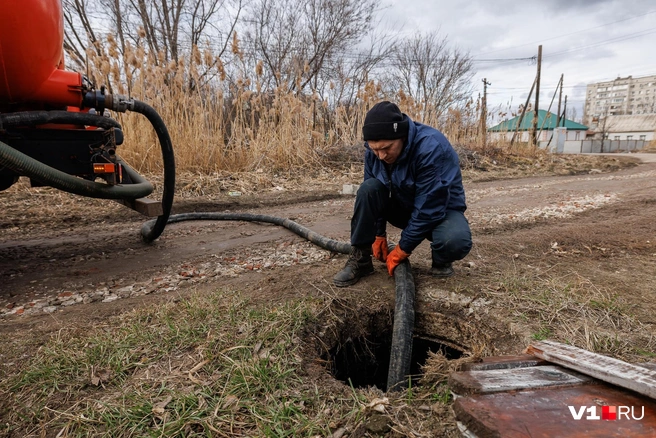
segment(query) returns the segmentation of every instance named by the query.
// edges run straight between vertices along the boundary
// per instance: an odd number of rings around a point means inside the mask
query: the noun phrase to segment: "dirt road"
[[[310,293],[318,282],[329,287],[333,275],[342,265],[345,258],[317,248],[283,228],[265,224],[225,222],[190,222],[170,225],[159,240],[152,244],[141,243],[138,232],[144,218],[123,208],[58,195],[53,202],[52,194],[28,195],[21,192],[3,200],[16,208],[5,211],[0,230],[0,327],[6,331],[47,321],[64,321],[68,318],[96,318],[191,288],[215,288],[253,285],[252,294],[279,298]],[[521,276],[532,269],[564,277],[575,275],[604,290],[623,295],[636,309],[643,323],[652,323],[656,308],[650,295],[656,290],[656,163],[648,163],[613,173],[593,171],[587,175],[542,177],[466,184],[469,217],[474,235],[474,248],[469,257],[455,265],[459,275],[447,281],[428,278],[429,250],[427,241],[419,247],[411,259],[418,279],[418,293],[436,286],[478,294],[500,281],[494,275],[511,268]],[[336,185],[312,192],[232,198],[187,200],[177,203],[173,212],[206,211],[246,211],[288,217],[328,237],[347,241],[354,197],[338,195]],[[364,280],[358,287],[392,290],[393,284],[380,265],[377,274]],[[398,240],[398,230],[390,230],[391,240]]]

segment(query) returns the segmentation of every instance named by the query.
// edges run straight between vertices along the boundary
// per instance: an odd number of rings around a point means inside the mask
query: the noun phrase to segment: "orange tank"
[[[64,70],[63,65],[63,42],[64,30],[61,0],[5,0],[0,7],[0,107],[15,106],[25,107],[34,106],[69,106],[80,107],[82,100],[82,79],[81,74]]]

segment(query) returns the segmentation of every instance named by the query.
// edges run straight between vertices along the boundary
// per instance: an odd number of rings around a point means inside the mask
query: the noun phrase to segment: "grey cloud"
[[[596,8],[604,4],[611,3],[611,4],[616,2],[616,0],[554,0],[546,2],[542,3],[546,5],[552,9],[557,11],[561,11],[564,9],[588,9],[590,13]]]

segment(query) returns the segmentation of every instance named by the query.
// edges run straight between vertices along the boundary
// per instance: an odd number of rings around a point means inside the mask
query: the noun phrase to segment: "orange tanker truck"
[[[63,45],[64,31],[61,0],[11,0],[3,2],[0,15],[0,191],[8,189],[21,177],[28,177],[33,186],[48,186],[82,196],[115,200],[148,216],[157,216],[157,220],[148,222],[141,230],[143,239],[149,241],[156,239],[164,230],[171,211],[175,181],[175,165],[172,145],[166,126],[155,110],[145,103],[127,96],[108,94],[103,86],[97,87],[81,74],[65,69]],[[163,194],[160,201],[147,199],[154,187],[119,157],[117,151],[123,140],[122,126],[106,110],[121,112],[131,111],[140,113],[150,121],[158,137],[162,153],[164,172]]]

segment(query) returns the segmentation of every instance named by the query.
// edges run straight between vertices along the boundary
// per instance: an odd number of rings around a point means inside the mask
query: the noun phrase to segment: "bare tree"
[[[605,113],[600,120],[601,123],[597,126],[598,131],[596,131],[600,134],[601,140],[600,153],[604,153],[604,149],[605,141],[608,137],[613,125],[612,121],[609,118],[609,112],[608,107]]]
[[[189,37],[191,46],[198,46],[202,38],[207,35],[205,33],[212,20],[218,15],[219,11],[226,6],[225,1],[219,0],[192,0],[187,6],[188,10],[187,13],[189,17]],[[241,10],[241,0],[238,1],[237,16]],[[227,42],[228,38],[226,38],[223,51],[227,46]]]
[[[296,32],[296,27],[301,21],[302,14],[296,0],[262,0],[252,4],[247,12],[246,21],[246,28],[244,34],[247,51],[254,63],[260,58],[264,64],[262,80],[266,89],[272,86],[278,87],[287,81],[293,81],[298,69],[298,58],[306,55],[299,43],[299,36]]]
[[[165,62],[172,60],[178,61],[182,53],[189,54],[192,47],[200,45],[203,40],[221,40],[224,52],[241,10],[241,0],[235,0],[237,7],[232,9],[228,7],[233,0],[159,0],[155,1],[141,0],[63,0],[65,20],[66,49],[78,63],[83,64],[84,53],[90,44],[96,44],[100,32],[110,32],[116,37],[121,54],[125,53],[128,42],[136,44],[144,41],[150,53],[161,55]],[[235,17],[228,16],[230,10],[237,10]],[[101,25],[103,29],[97,29],[96,25]]]
[[[300,91],[310,88],[314,90],[319,89],[319,82],[325,69],[344,53],[351,50],[369,30],[377,3],[373,0],[259,0],[252,5],[247,15],[245,37],[246,49],[254,58],[263,60],[267,71],[266,77],[271,84],[278,87],[284,84],[291,90]]]
[[[124,71],[129,78],[129,69],[141,69],[140,63],[119,59],[134,47],[142,47],[150,57],[150,62],[165,63],[187,57],[198,59],[202,49],[202,71],[195,70],[188,80],[189,89],[207,85],[226,87],[234,86],[247,87],[256,86],[258,92],[267,93],[279,87],[307,96],[312,95],[322,108],[324,118],[329,118],[328,111],[338,105],[348,108],[357,106],[362,90],[374,83],[387,83],[391,93],[402,90],[422,105],[427,117],[439,117],[448,108],[466,101],[471,92],[472,62],[468,54],[449,47],[447,39],[432,33],[424,36],[420,34],[400,43],[388,34],[372,32],[378,4],[373,0],[253,0],[244,12],[241,0],[64,0],[66,16],[66,49],[79,67],[84,67],[86,50],[91,47],[100,55],[103,49],[100,44],[109,34],[113,35],[108,46],[113,72]],[[216,75],[228,80],[214,83]],[[314,116],[316,120],[318,112],[315,106]]]
[[[151,52],[156,53],[163,52],[166,60],[171,59],[177,61],[179,55],[178,51],[180,22],[182,14],[182,9],[184,5],[184,0],[161,0],[157,1],[135,0],[128,0],[131,6],[141,21],[141,25],[145,33],[145,38]]]
[[[353,117],[358,115],[358,106],[362,92],[376,75],[377,68],[389,57],[396,38],[383,32],[371,34],[369,40],[362,50],[338,57],[327,64],[317,77],[317,91],[324,101],[322,108],[323,126],[327,129],[336,129],[338,125],[335,120],[339,117],[335,112],[335,108],[341,108],[345,117],[351,118],[355,123],[351,123],[353,134],[348,134],[358,136],[361,122]]]
[[[64,38],[64,47],[74,68],[79,70],[84,68],[86,64],[86,58],[85,53],[87,48],[92,47],[98,54],[100,49],[97,47],[98,39],[96,35],[97,32],[91,22],[91,16],[96,9],[97,4],[92,0],[62,0],[64,21],[66,30]]]
[[[126,44],[126,34],[129,39],[129,9],[125,2],[121,2],[121,0],[99,0],[102,10],[106,11],[106,15],[112,24],[112,31],[116,33],[119,49],[121,54],[125,54]]]
[[[578,112],[576,108],[577,107],[571,106],[567,111],[566,118],[573,121],[578,122],[576,123],[581,122],[578,117]]]
[[[424,118],[441,117],[448,108],[455,104],[465,103],[471,94],[471,79],[473,75],[473,64],[470,55],[455,48],[450,48],[446,37],[440,37],[435,31],[424,35],[419,33],[399,45],[395,53],[392,69],[392,76],[395,82],[411,97],[417,102],[423,103]]]
[[[327,66],[322,77],[324,85],[322,95],[330,97],[332,103],[344,106],[348,108],[356,104],[358,92],[363,89],[366,83],[376,77],[376,70],[389,56],[394,40],[387,39],[375,43],[365,51],[357,52],[351,57],[344,57],[335,60]]]

